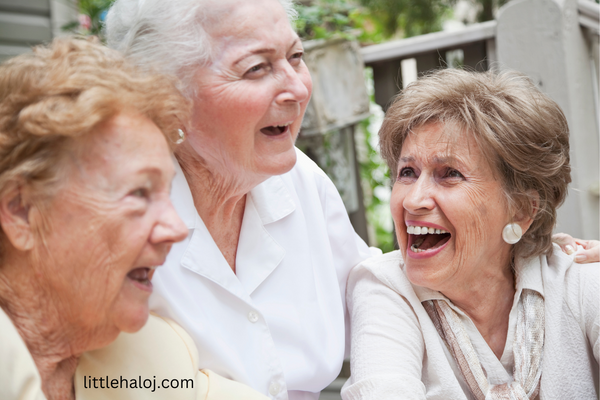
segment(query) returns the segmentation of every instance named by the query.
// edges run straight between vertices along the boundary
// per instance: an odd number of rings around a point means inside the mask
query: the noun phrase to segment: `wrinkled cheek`
[[[456,234],[455,242],[458,259],[461,265],[467,264],[469,260],[474,258],[482,251],[489,233],[485,218],[486,211],[481,209],[481,207],[474,207],[475,212],[465,220],[466,224],[462,230]]]

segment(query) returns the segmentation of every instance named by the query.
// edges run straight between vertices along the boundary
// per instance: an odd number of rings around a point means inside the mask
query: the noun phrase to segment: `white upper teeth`
[[[288,126],[292,124],[291,123],[294,121],[290,122],[289,122],[285,124],[281,125],[275,125],[278,127],[283,127],[283,128]]]
[[[422,226],[408,226],[407,229],[407,233],[416,235],[435,234],[443,234],[448,233],[447,231],[430,227]]]

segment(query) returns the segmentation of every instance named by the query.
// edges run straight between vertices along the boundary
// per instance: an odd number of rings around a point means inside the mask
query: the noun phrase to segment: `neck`
[[[514,275],[509,263],[504,267],[490,268],[481,272],[473,279],[467,279],[456,286],[454,290],[444,291],[444,295],[468,315],[499,360],[504,350],[508,331],[508,322],[514,299],[515,289]]]
[[[184,144],[177,151],[176,155],[191,191],[195,207],[215,242],[231,268],[235,273],[235,259],[244,212],[247,193],[265,179],[251,179],[244,173],[235,174],[222,168],[213,168],[200,158],[192,148]]]
[[[62,319],[61,314],[43,286],[37,284],[35,276],[26,265],[3,263],[0,269],[0,306],[9,317],[24,341],[38,369],[42,382],[42,389],[48,400],[57,399],[74,399],[73,379],[81,350],[85,345],[82,335],[75,335],[71,326]]]

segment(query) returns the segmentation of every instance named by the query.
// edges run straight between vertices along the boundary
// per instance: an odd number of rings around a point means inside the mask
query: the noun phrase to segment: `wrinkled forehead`
[[[472,133],[468,132],[463,126],[454,122],[436,121],[432,121],[414,126],[408,131],[404,139],[402,147],[403,153],[407,146],[413,148],[434,148],[449,154],[455,151],[459,151],[464,148],[468,148],[475,143]]]
[[[435,121],[426,123],[412,128],[407,134],[402,145],[400,156],[400,160],[406,160],[418,157],[426,157],[430,162],[439,163],[443,163],[452,160],[471,163],[482,163],[489,165],[488,155],[483,150],[478,135],[465,128],[462,124],[450,121],[446,122]]]

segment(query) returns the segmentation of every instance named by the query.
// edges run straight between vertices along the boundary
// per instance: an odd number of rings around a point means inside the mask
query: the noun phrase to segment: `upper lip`
[[[293,122],[294,124],[295,119],[290,119],[292,120],[286,120],[281,122],[277,122],[273,124],[265,126],[262,128],[260,129],[262,129],[274,126],[277,127],[285,127],[291,125]]]

